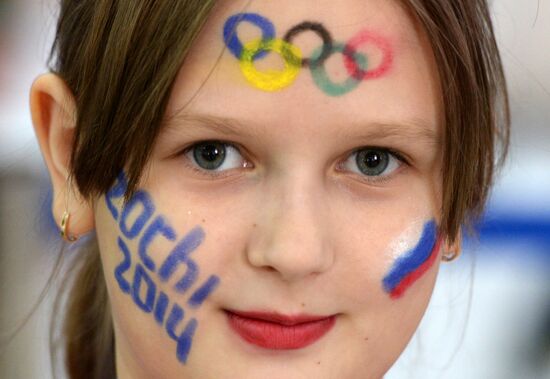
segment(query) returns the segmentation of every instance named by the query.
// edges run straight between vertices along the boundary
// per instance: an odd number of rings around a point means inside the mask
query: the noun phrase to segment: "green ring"
[[[325,68],[324,64],[313,65],[310,68],[313,79],[318,87],[329,96],[340,96],[345,94],[356,88],[361,81],[351,76],[348,79],[341,83],[335,83],[329,78]],[[362,70],[367,70],[367,58],[362,54],[355,52],[354,54],[354,58]],[[346,45],[342,43],[338,43],[334,42],[330,54],[337,53],[343,53],[346,47]],[[312,53],[312,61],[316,60],[323,52],[323,46],[321,46]]]

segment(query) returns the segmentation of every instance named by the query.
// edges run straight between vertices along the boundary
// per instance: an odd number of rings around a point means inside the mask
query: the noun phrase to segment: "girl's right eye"
[[[210,172],[216,172],[218,173],[236,168],[247,167],[247,162],[242,156],[239,151],[234,145],[221,141],[211,140],[213,141],[203,141],[195,144],[187,148],[183,154],[196,170],[203,171],[207,174]]]

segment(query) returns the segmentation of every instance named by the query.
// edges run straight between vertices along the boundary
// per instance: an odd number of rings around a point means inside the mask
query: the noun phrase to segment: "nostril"
[[[277,272],[278,270],[274,267],[270,266],[266,266],[265,268],[264,266],[265,271],[270,272]]]

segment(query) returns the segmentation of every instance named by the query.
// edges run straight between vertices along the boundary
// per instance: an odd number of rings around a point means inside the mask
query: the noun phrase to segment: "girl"
[[[70,243],[87,234],[69,295],[63,328],[67,371],[74,378],[381,378],[406,346],[428,305],[440,262],[454,259],[460,251],[461,227],[482,211],[493,176],[498,141],[506,152],[509,121],[506,88],[485,0],[348,0],[333,2],[303,1],[120,1],[62,0],[50,72],[37,78],[30,93],[33,122],[54,189],[52,211],[63,237]]]

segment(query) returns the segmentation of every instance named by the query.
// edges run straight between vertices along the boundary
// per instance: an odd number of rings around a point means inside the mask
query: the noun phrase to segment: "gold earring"
[[[461,250],[457,249],[451,249],[444,251],[442,255],[442,261],[448,263],[453,261],[457,259],[461,254]]]
[[[65,240],[68,242],[75,242],[78,238],[77,236],[69,234],[68,227],[68,225],[70,217],[70,213],[66,210],[63,214],[61,221],[60,236]]]

